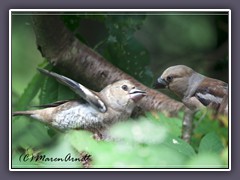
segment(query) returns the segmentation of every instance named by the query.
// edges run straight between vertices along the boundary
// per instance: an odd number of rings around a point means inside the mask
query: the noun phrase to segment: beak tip
[[[155,89],[161,89],[166,88],[167,85],[165,81],[161,79],[160,80],[160,81],[158,80],[151,86]]]
[[[130,98],[135,102],[137,102],[145,96],[148,94],[144,91],[136,89],[135,89],[131,92],[130,93]]]

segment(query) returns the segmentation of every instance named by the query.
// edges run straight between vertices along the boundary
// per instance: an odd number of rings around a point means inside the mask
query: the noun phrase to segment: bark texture
[[[69,77],[83,84],[87,84],[87,88],[88,87],[94,90],[98,91],[107,85],[121,79],[127,79],[133,82],[140,88],[147,92],[147,96],[142,99],[139,104],[139,108],[144,111],[154,110],[163,112],[167,113],[171,115],[176,113],[184,107],[183,104],[170,98],[169,97],[142,84],[107,61],[100,55],[82,43],[66,28],[64,24],[61,20],[59,16],[55,15],[34,15],[32,19],[33,19],[33,26],[36,36],[37,43],[38,47],[42,54],[42,56],[49,60],[56,67]]]
[[[193,130],[193,120],[195,113],[196,112],[192,111],[191,110],[186,108],[185,110],[184,119],[183,117],[182,132],[182,139],[187,142],[190,143],[191,138]]]

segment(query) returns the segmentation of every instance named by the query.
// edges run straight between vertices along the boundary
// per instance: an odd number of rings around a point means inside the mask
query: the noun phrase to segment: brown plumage
[[[46,105],[42,105],[43,109],[33,110],[14,112],[12,116],[22,115],[26,115],[60,129],[84,129],[92,131],[100,131],[105,129],[114,123],[118,121],[123,120],[129,118],[137,102],[147,94],[143,91],[136,88],[134,84],[127,80],[121,80],[107,86],[99,92],[95,92],[72,80],[68,78],[55,73],[40,69],[40,72],[54,78],[60,82],[66,85],[72,89],[82,99],[76,100],[68,100],[60,101],[50,104]]]
[[[182,65],[178,65],[167,68],[158,79],[155,85],[155,88],[167,88],[173,92],[180,97],[183,103],[190,109],[194,110],[202,108],[206,106],[211,108],[215,110],[220,113],[228,114],[228,84],[222,81],[216,79],[210,78],[196,72],[192,69],[186,66]]]

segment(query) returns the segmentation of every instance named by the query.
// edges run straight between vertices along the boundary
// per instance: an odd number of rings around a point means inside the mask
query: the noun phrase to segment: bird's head
[[[128,80],[121,80],[109,85],[106,87],[100,92],[101,96],[104,96],[104,99],[108,105],[114,109],[121,110],[125,110],[131,112],[135,106],[138,101],[143,98],[146,94],[146,92],[137,88],[133,83]]]
[[[167,88],[172,91],[179,96],[183,98],[184,94],[188,88],[188,83],[190,78],[195,72],[190,68],[186,66],[182,65],[175,65],[177,66],[172,66],[166,69],[162,74],[157,80],[158,81],[154,84],[154,88],[157,89],[163,88]]]

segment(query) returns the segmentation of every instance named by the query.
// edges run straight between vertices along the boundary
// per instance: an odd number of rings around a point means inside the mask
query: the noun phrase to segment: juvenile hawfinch
[[[95,92],[72,80],[64,76],[43,69],[39,69],[40,72],[51,77],[55,78],[56,80],[72,89],[80,98],[77,100],[69,100],[59,101],[54,103],[41,106],[44,109],[23,111],[14,112],[12,116],[21,115],[26,115],[43,122],[54,127],[61,129],[84,129],[89,130],[93,132],[99,132],[114,123],[118,121],[123,120],[129,118],[136,104],[140,99],[146,95],[144,91],[137,89],[134,84],[127,80],[121,80],[107,86],[99,92]]]
[[[154,86],[155,89],[162,88],[167,88],[181,98],[182,102],[191,110],[197,110],[206,106],[211,108],[215,110],[219,113],[228,114],[228,84],[222,81],[216,79],[210,78],[196,72],[192,69],[184,65],[175,65],[177,66],[172,66],[166,69],[158,79]]]

